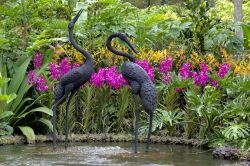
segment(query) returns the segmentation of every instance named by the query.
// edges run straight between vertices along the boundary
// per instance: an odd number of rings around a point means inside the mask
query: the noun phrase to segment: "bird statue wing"
[[[75,83],[78,81],[76,80],[81,80],[83,79],[83,75],[77,70],[79,68],[75,68],[73,69],[62,77],[60,81],[62,85],[67,85],[71,83]]]
[[[141,86],[140,91],[140,95],[142,103],[142,104],[144,108],[147,113],[153,112],[153,111],[155,108],[157,101],[157,93],[156,89],[154,85],[151,81],[146,81],[148,82],[144,82]]]
[[[139,84],[149,79],[149,77],[145,70],[140,66],[134,63],[130,62],[127,62],[122,65],[122,74],[125,78],[128,82],[128,80],[131,81],[135,81],[139,83]]]

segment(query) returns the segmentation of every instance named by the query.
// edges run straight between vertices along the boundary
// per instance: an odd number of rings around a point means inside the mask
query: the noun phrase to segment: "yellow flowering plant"
[[[144,60],[144,59],[148,60],[151,65],[155,66],[159,66],[160,63],[168,57],[171,57],[173,61],[173,69],[176,70],[180,68],[183,63],[190,63],[192,69],[199,68],[200,62],[205,62],[209,68],[210,71],[218,70],[219,66],[224,63],[230,64],[230,67],[234,74],[245,75],[250,75],[250,54],[246,56],[241,56],[245,58],[238,59],[234,59],[235,56],[227,52],[224,48],[220,48],[220,57],[216,56],[212,53],[208,53],[204,55],[193,50],[189,54],[185,49],[181,49],[177,50],[170,46],[166,49],[160,50],[155,50],[143,48],[139,48],[139,53],[134,55],[137,60]],[[95,65],[99,67],[111,66],[115,65],[116,66],[120,66],[123,62],[127,60],[120,56],[115,55],[111,52],[105,47],[101,47],[99,50],[91,51],[92,56],[94,57]],[[72,65],[75,61],[76,63],[81,64],[85,61],[84,56],[69,44],[64,44],[63,46],[56,44],[55,46],[51,46],[54,52],[53,58],[56,63],[62,54],[70,58]],[[123,52],[130,52],[129,48],[114,41],[113,46],[117,49]]]

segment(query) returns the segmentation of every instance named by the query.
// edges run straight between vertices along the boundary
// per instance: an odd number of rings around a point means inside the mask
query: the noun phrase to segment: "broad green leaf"
[[[37,121],[39,121],[43,123],[47,126],[49,127],[50,131],[53,131],[53,127],[51,121],[47,119],[41,118]]]
[[[3,63],[3,57],[0,57],[0,73],[2,77],[7,78],[7,68],[6,64]],[[5,94],[7,93],[7,82],[5,85],[4,83],[1,87],[0,85],[1,91],[4,95]]]
[[[9,96],[7,101],[7,105],[9,103],[16,98],[16,94],[13,93],[8,95]]]
[[[5,111],[1,113],[0,114],[0,121],[2,119],[10,116],[13,115],[13,112],[9,111]]]
[[[27,79],[27,75],[26,78],[23,80],[21,85],[17,93],[17,97],[16,98],[13,102],[8,105],[8,108],[9,110],[13,110],[13,112],[19,111],[16,109],[22,101],[24,96],[31,86],[31,85],[28,84]]]
[[[28,140],[26,141],[35,141],[35,135],[34,131],[31,127],[27,126],[18,126],[18,127],[22,132],[24,136],[25,134],[26,139]]]
[[[19,109],[22,108],[23,105],[28,101],[32,101],[35,99],[29,98],[25,98],[21,100],[23,101],[19,102],[21,103],[17,105],[19,106],[15,109],[17,110],[21,110]],[[31,106],[33,105],[31,103],[30,105],[28,105],[25,107],[26,108],[21,111],[27,111],[25,109],[30,107]]]
[[[20,118],[23,118],[27,115],[34,112],[42,112],[48,115],[52,116],[52,110],[46,107],[39,107],[34,109],[33,109],[27,112],[20,116]]]
[[[20,102],[23,103],[22,101],[24,100],[23,98],[24,96],[31,87],[31,85],[29,85],[27,79],[28,81],[28,77],[26,75],[22,82],[22,85],[21,83],[19,90],[18,88],[17,97],[11,104],[8,108],[9,109],[14,111],[12,112],[16,112],[20,110],[16,108],[20,108]],[[38,75],[44,71],[47,67],[49,64],[47,63],[43,65],[41,69],[37,72]]]
[[[21,65],[15,69],[15,72],[8,87],[8,93],[16,93],[16,95],[19,88],[25,77],[28,65],[29,65],[31,58],[31,57],[27,58],[22,64],[23,65]]]

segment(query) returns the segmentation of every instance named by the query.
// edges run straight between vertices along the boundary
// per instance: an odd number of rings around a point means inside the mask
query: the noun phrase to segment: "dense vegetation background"
[[[75,29],[75,39],[92,54],[95,60],[96,72],[89,83],[82,88],[72,100],[70,115],[70,133],[132,133],[134,128],[134,107],[128,87],[118,79],[120,65],[126,60],[111,53],[106,49],[105,44],[107,37],[114,32],[125,32],[139,50],[139,54],[135,55],[140,65],[147,71],[156,85],[158,92],[158,105],[155,111],[153,127],[154,134],[176,136],[201,139],[203,143],[213,147],[228,145],[234,146],[244,149],[250,149],[250,94],[249,90],[250,58],[249,50],[250,44],[250,2],[243,0],[243,23],[239,26],[234,23],[234,6],[231,0],[207,1],[203,0],[199,1],[185,0],[174,3],[170,1],[151,1],[148,8],[148,1],[142,2],[134,0],[127,1],[113,0],[88,0],[84,1],[70,0],[11,0],[7,1],[1,0],[0,5],[0,103],[0,135],[23,134],[29,139],[35,139],[35,134],[48,134],[52,130],[51,119],[52,113],[50,109],[53,103],[53,90],[60,77],[76,66],[83,64],[85,58],[70,45],[68,38],[67,24],[80,8],[85,9]],[[65,105],[61,105],[59,112],[57,132],[64,135],[65,115]],[[142,112],[140,118],[140,132],[146,134],[148,121],[146,113]],[[117,40],[114,46],[124,51],[130,51],[125,44]],[[243,29],[244,39],[237,37],[235,33],[239,27]],[[110,72],[110,78],[105,80],[102,71]]]

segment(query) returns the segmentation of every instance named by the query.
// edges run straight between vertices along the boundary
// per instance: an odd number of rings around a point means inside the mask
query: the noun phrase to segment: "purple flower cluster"
[[[216,80],[212,79],[210,79],[210,85],[216,88],[219,88],[219,86]]]
[[[181,66],[180,71],[181,78],[186,80],[191,77],[194,79],[193,82],[195,85],[200,86],[198,85],[204,86],[208,83],[210,82],[210,85],[215,87],[218,88],[219,88],[219,86],[216,80],[211,79],[208,75],[209,69],[205,62],[201,62],[200,65],[200,71],[198,72],[194,71],[190,71],[191,65],[189,64],[184,64]],[[218,75],[222,78],[224,78],[225,74],[227,73],[229,69],[229,65],[227,64],[222,64],[218,73]]]
[[[40,52],[36,52],[35,56],[34,57],[34,67],[38,69],[40,69],[42,65],[42,61],[43,57],[41,53]]]
[[[191,64],[189,63],[185,63],[181,66],[180,71],[180,75],[183,80],[187,80],[191,75],[190,68],[191,68]]]
[[[143,68],[147,73],[152,81],[154,80],[154,67],[151,66],[147,60],[140,60],[142,61],[138,60],[140,61],[136,61],[136,65],[137,64]]]
[[[33,86],[37,86],[37,90],[41,92],[49,90],[48,89],[48,85],[46,85],[46,81],[44,77],[41,77],[37,76],[37,74],[33,71],[31,69],[28,73],[28,83],[32,85]]]
[[[172,69],[173,62],[171,57],[167,57],[164,61],[162,61],[159,67],[160,74],[161,72],[162,74],[162,78],[163,82],[167,83],[171,83],[172,81],[170,74],[170,73]]]
[[[72,66],[72,68],[70,64],[70,60],[69,58],[65,58],[63,59],[62,59],[59,65],[55,64],[57,63],[51,62],[49,66],[50,71],[50,75],[52,76],[54,80],[56,80],[67,73],[73,68],[76,68],[80,66],[81,65],[75,62]]]
[[[48,89],[48,85],[46,85],[46,81],[44,77],[39,77],[36,73],[35,71],[30,70],[28,73],[28,83],[32,85],[32,86],[36,86],[37,90],[41,92],[49,90]],[[42,61],[43,57],[41,53],[40,52],[36,52],[36,54],[35,54],[33,62],[34,68],[39,69],[40,69],[42,65]]]
[[[90,83],[99,88],[101,87],[106,83],[110,88],[114,89],[118,89],[123,86],[128,84],[124,78],[123,78],[121,73],[118,73],[116,65],[111,67],[103,68],[99,68],[98,71],[91,76]],[[203,61],[200,65],[200,71],[191,71],[191,63],[183,63],[179,71],[182,80],[188,80],[189,78],[193,78],[193,83],[198,86],[205,86],[208,82],[212,86],[219,88],[217,81],[213,79],[208,76],[209,69],[207,65]],[[49,66],[50,74],[55,81],[70,71],[72,69],[81,66],[76,62],[71,65],[69,58],[65,58],[60,61],[59,65],[58,63],[51,62]],[[166,57],[166,59],[161,62],[159,67],[159,71],[162,75],[162,81],[169,84],[173,81],[170,75],[173,65],[173,61],[171,57]],[[28,73],[28,81],[32,86],[36,86],[37,90],[41,92],[48,90],[48,85],[46,85],[46,81],[44,77],[39,77],[35,71],[30,70]],[[147,73],[152,81],[154,80],[154,74],[155,68],[146,60],[140,60],[135,62],[144,69]],[[42,65],[43,56],[40,52],[36,52],[33,62],[36,69],[40,69]],[[229,64],[222,64],[219,69],[218,76],[223,79],[229,70]],[[176,88],[176,91],[179,92],[185,90],[185,88]]]
[[[220,77],[221,78],[223,79],[228,72],[229,70],[229,65],[227,64],[221,64],[219,69],[218,74]]]
[[[170,73],[165,73],[167,74],[163,74],[162,76],[162,80],[165,84],[166,83],[170,84],[172,81],[172,77],[171,79]]]
[[[103,86],[105,79],[105,68],[99,68],[97,73],[93,73],[90,80],[90,83],[99,88]]]
[[[97,73],[92,74],[90,81],[90,83],[99,88],[103,86],[105,81],[107,84],[107,85],[113,89],[118,89],[124,85],[128,84],[127,83],[126,81],[122,76],[122,74],[118,73],[116,66],[113,66],[109,68],[99,68]]]
[[[180,92],[184,90],[181,88],[176,88],[175,90],[176,92]]]
[[[199,72],[199,73],[194,79],[194,84],[196,85],[200,85],[205,86],[208,80],[209,80],[209,75],[208,77],[207,73],[203,72]]]
[[[28,72],[28,83],[32,85],[32,86],[36,84],[36,80],[37,76],[35,72],[31,70]]]
[[[47,91],[48,89],[48,85],[46,85],[46,81],[44,77],[37,77],[37,82],[36,80],[37,84],[37,90],[41,92],[43,91]]]
[[[62,59],[60,64],[59,65],[60,74],[63,75],[67,73],[71,70],[71,67],[69,58],[66,58]]]
[[[205,63],[203,62],[202,61],[200,65],[200,69],[201,69],[199,73],[194,74],[194,72],[192,75],[194,79],[194,84],[196,85],[200,85],[205,86],[207,82],[209,79],[208,73],[209,69]]]
[[[173,62],[171,57],[167,57],[165,60],[160,63],[159,69],[160,73],[167,73],[171,71],[172,69]]]
[[[76,68],[80,66],[80,64],[76,62],[74,62],[72,68]]]
[[[110,67],[112,68],[107,68],[106,71],[105,75],[106,81],[109,86],[114,89],[118,89],[124,85],[128,84],[127,83],[125,79],[123,77],[121,73],[120,75],[117,71],[116,67],[114,66]]]
[[[50,71],[50,75],[54,78],[53,79],[57,80],[60,76],[60,72],[59,67],[58,65],[52,62],[51,62],[49,66]]]

